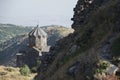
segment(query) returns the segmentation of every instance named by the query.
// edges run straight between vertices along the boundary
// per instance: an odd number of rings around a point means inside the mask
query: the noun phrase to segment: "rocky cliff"
[[[103,47],[107,44],[111,45],[114,40],[113,38],[118,39],[116,38],[120,37],[120,18],[119,20],[120,14],[120,1],[118,0],[78,0],[76,7],[74,9],[74,15],[72,19],[73,21],[72,27],[75,31],[74,33],[69,35],[69,36],[62,39],[58,41],[57,46],[55,47],[51,50],[52,58],[48,58],[42,62],[44,63],[40,65],[43,66],[38,69],[38,74],[35,78],[35,80],[81,80],[110,80],[110,79],[114,80],[118,80],[116,76],[117,75],[106,75],[107,71],[108,68],[109,70],[109,62],[111,66],[115,64],[110,61],[114,59],[107,59],[104,57],[102,56],[105,56],[107,52],[106,51],[108,48],[109,53],[107,57],[111,56],[114,57],[112,54],[114,54],[115,53],[110,54],[112,51],[108,47],[106,48]],[[112,38],[112,43],[111,41]],[[119,48],[120,50],[120,47],[118,47]],[[105,63],[104,61],[105,59]]]

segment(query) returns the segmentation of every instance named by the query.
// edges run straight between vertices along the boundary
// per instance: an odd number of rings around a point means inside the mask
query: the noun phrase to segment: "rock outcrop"
[[[120,18],[119,20],[120,14],[119,15],[120,8],[120,1],[118,0],[94,0],[78,0],[76,7],[74,9],[74,15],[72,19],[73,21],[72,27],[75,31],[74,33],[69,35],[69,36],[62,39],[57,42],[57,46],[52,48],[52,49],[51,53],[53,54],[52,58],[52,62],[49,63],[45,69],[46,70],[41,71],[42,68],[38,69],[38,74],[35,78],[35,80],[40,80],[38,79],[45,80],[95,80],[94,75],[97,71],[96,70],[98,67],[97,63],[102,59],[101,57],[103,44],[106,43],[111,36],[120,34],[120,26]],[[104,79],[108,80],[107,78]]]
[[[89,18],[92,11],[97,10],[97,8],[103,4],[105,4],[105,2],[109,1],[107,0],[78,0],[76,7],[74,9],[74,15],[72,19],[70,20],[73,20],[74,23],[72,24],[72,28],[76,30],[85,24]]]

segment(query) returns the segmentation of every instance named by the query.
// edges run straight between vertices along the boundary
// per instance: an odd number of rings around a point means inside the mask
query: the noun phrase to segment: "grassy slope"
[[[36,74],[31,74],[28,76],[22,76],[19,71],[21,69],[17,68],[9,67],[0,66],[0,80],[32,80]]]
[[[10,39],[11,38],[16,37],[14,36],[19,35],[27,33],[32,29],[29,27],[23,27],[10,24],[0,24],[0,41],[5,41]]]

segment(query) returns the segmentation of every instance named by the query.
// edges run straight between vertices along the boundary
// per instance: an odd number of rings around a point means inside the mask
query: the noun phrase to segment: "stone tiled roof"
[[[47,33],[42,29],[39,27],[38,28],[38,24],[37,27],[34,28],[29,34],[29,36],[40,37],[47,37]]]

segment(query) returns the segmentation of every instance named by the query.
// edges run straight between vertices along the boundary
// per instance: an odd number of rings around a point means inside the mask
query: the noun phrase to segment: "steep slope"
[[[118,0],[94,0],[78,0],[78,2],[74,10],[75,11],[74,16],[72,19],[74,22],[72,26],[75,30],[75,32],[67,37],[66,37],[62,39],[58,42],[58,46],[52,51],[50,52],[53,53],[53,51],[55,55],[54,55],[51,63],[43,70],[41,70],[41,66],[38,70],[38,75],[34,78],[37,80],[81,80],[102,80],[100,79],[104,78],[104,80],[113,80],[117,80],[116,76],[112,76],[108,75],[101,76],[104,71],[100,72],[98,70],[98,74],[100,74],[101,78],[95,78],[94,76],[96,73],[97,67],[100,71],[101,70],[99,67],[99,61],[106,59],[101,56],[103,53],[103,49],[104,44],[108,43],[112,43],[108,41],[114,37],[119,36],[120,32],[120,13],[120,1]]]
[[[68,36],[69,34],[74,32],[74,30],[73,29],[62,26],[54,25],[49,25],[51,26],[46,26],[40,27],[45,30],[46,33],[47,31],[48,37],[48,45],[54,46],[56,43],[55,42],[64,37]]]
[[[25,43],[27,46],[27,42],[26,44],[25,40],[27,37],[27,35],[21,35],[17,36],[13,38],[12,39],[7,41],[2,44],[1,43],[2,49],[0,52],[0,65],[9,66],[16,66],[16,55],[19,51],[19,49],[21,49],[24,45]]]

